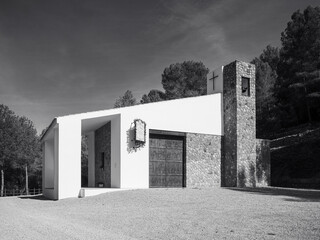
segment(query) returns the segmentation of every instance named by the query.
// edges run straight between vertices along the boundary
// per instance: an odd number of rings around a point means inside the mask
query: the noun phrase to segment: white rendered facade
[[[88,135],[88,140],[89,159],[88,164],[88,187],[94,187],[94,158],[94,131],[105,124],[111,121],[111,188],[137,189],[149,187],[149,129],[158,130],[206,134],[219,135],[223,135],[223,118],[222,93],[208,95],[140,105],[129,107],[84,113],[59,117],[55,118],[44,136],[42,140],[44,149],[43,174],[43,195],[51,199],[60,199],[78,196],[81,188],[81,135]],[[136,151],[131,150],[130,130],[135,119],[142,119],[146,124],[146,141],[145,146],[140,148]]]

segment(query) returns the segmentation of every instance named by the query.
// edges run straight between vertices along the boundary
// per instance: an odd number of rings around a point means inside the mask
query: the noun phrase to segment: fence
[[[26,189],[7,189],[5,188],[3,192],[3,197],[10,196],[17,196],[26,195]],[[29,189],[29,193],[28,195],[31,195],[35,195],[42,194],[42,189],[38,188],[39,189],[33,188],[31,189]],[[1,194],[0,196],[1,198]]]

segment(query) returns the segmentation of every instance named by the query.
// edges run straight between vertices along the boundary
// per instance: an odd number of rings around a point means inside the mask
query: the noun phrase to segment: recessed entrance
[[[156,188],[185,187],[185,136],[171,135],[157,134],[151,133],[149,136],[149,188]]]

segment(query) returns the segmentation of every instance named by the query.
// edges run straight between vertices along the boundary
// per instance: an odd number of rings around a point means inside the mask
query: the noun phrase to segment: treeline
[[[281,34],[281,48],[279,49],[271,46],[267,46],[260,56],[251,61],[256,65],[256,91],[257,123],[257,135],[267,136],[271,132],[277,132],[281,128],[285,128],[295,126],[306,123],[320,122],[320,7],[308,7],[302,12],[298,11],[294,12],[286,28]]]
[[[302,12],[299,10],[294,12],[286,28],[281,34],[281,48],[267,46],[259,56],[250,61],[256,65],[256,89],[257,137],[272,137],[272,133],[279,131],[280,129],[298,125],[309,122],[320,121],[320,8],[310,6]],[[182,63],[172,64],[163,70],[162,77],[162,84],[164,91],[156,90],[151,90],[148,94],[144,94],[139,102],[133,97],[132,92],[128,90],[125,94],[116,100],[114,107],[121,107],[186,97],[204,95],[206,91],[206,76],[209,71],[202,62],[186,61]]]
[[[204,95],[206,94],[206,81],[209,70],[202,62],[186,61],[181,63],[172,64],[168,67],[164,69],[162,76],[162,86],[165,91],[155,90],[151,90],[148,94],[144,94],[139,102],[134,98],[132,92],[129,90],[126,91],[124,95],[119,97],[116,101],[114,105],[115,108],[123,107],[128,106],[132,106],[140,103],[142,104],[161,101],[195,96]]]
[[[41,185],[41,146],[37,132],[31,120],[23,116],[23,117],[18,116],[5,105],[0,104],[0,160],[1,184],[0,182],[1,190],[0,195],[3,196],[4,188],[11,189],[17,189],[26,188],[26,192],[28,188],[39,188]]]

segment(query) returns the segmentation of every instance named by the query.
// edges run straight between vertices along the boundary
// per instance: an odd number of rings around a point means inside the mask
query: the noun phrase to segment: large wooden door
[[[154,134],[150,134],[149,141],[149,186],[155,188],[168,187],[183,187],[184,185],[184,136],[175,136]]]

